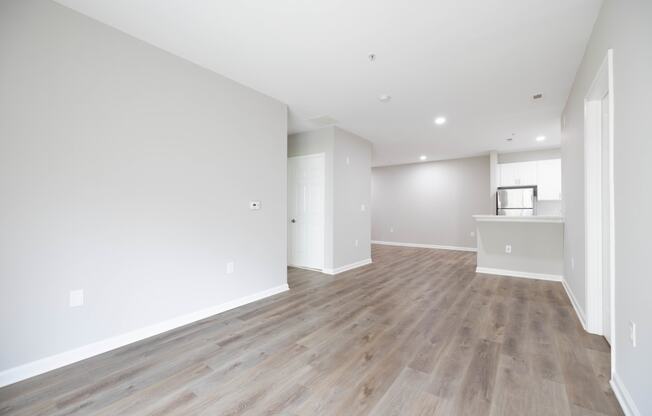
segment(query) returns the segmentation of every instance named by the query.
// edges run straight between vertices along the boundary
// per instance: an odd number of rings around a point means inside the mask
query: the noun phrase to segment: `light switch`
[[[228,274],[232,274],[234,271],[234,262],[232,261],[228,262],[227,261],[226,269],[226,273]]]
[[[74,291],[70,291],[69,298],[69,306],[72,307],[78,307],[83,305],[84,303],[84,294],[83,290],[72,290]]]
[[[630,335],[630,340],[632,347],[636,347],[637,346],[636,335],[636,325],[635,323],[630,321],[629,323]]]
[[[362,212],[366,211],[366,207],[365,204],[362,204],[361,206],[361,210]]]

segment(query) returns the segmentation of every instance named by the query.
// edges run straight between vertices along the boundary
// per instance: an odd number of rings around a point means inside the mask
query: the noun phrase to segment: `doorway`
[[[612,347],[612,366],[614,354],[613,348],[614,318],[615,265],[614,260],[614,230],[613,133],[613,51],[609,50],[585,98],[585,137],[584,141],[585,161],[585,200],[586,284],[587,314],[587,330],[593,333],[603,335]]]
[[[322,153],[310,155],[292,157],[288,158],[288,252],[288,265],[295,267],[323,270],[324,264],[325,188],[325,155]]]

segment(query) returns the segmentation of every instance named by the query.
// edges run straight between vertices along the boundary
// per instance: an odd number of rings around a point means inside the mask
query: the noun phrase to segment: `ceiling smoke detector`
[[[378,96],[379,101],[380,101],[383,103],[388,103],[392,98],[390,95],[386,94],[382,94]]]

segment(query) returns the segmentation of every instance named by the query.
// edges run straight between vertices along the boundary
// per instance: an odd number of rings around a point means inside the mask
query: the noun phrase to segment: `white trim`
[[[609,220],[610,234],[610,262],[610,327],[611,357],[611,374],[616,372],[616,344],[615,340],[616,334],[616,304],[615,300],[616,286],[616,268],[615,245],[615,203],[614,156],[614,131],[615,115],[613,56],[613,49],[608,49],[607,54],[608,76],[609,106],[609,170],[608,174],[609,188],[609,208],[610,216]]]
[[[613,168],[614,114],[613,69],[613,50],[609,49],[584,99],[584,118],[585,128],[584,140],[585,236],[585,265],[586,331],[600,335],[608,333],[611,340],[612,373],[615,372],[616,353],[615,348],[615,266],[614,205],[614,175]],[[603,237],[602,186],[602,114],[601,110],[602,98],[609,93],[609,129],[610,165],[608,175],[610,198],[608,202],[610,206],[609,226],[610,230],[610,244],[608,248],[608,254],[610,258],[610,328],[604,328],[603,308],[604,309],[602,257],[604,252],[602,241]]]
[[[563,279],[561,275],[548,274],[519,271],[500,269],[481,267],[476,267],[476,273],[488,274],[506,276],[524,278],[543,280],[554,281],[562,281]]]
[[[584,312],[567,282],[565,278],[562,280],[562,284],[571,303],[575,311],[577,316],[586,332],[586,320]]]
[[[286,265],[289,267],[296,268],[304,270],[319,272],[322,272],[322,269],[318,268],[314,268],[291,264]]]
[[[601,335],[603,319],[602,312],[602,262],[601,258],[602,246],[602,241],[601,172],[600,167],[601,163],[600,116],[600,102],[596,100],[590,100],[586,99],[584,105],[585,118],[584,123],[585,128],[584,149],[584,185],[585,219],[584,237],[585,245],[585,268],[587,323],[587,330],[592,333]]]
[[[367,259],[363,260],[346,265],[339,267],[331,269],[325,268],[321,271],[325,274],[334,275],[350,270],[367,265],[372,263],[372,258]]]
[[[421,248],[438,249],[460,251],[468,251],[475,252],[478,250],[476,248],[470,247],[452,246],[446,245],[436,245],[430,244],[412,243],[396,242],[382,241],[372,240],[371,243],[373,244],[394,246],[407,247]]]
[[[642,414],[637,407],[633,399],[620,378],[618,374],[614,372],[610,381],[610,384],[618,401],[620,404],[623,411],[626,416],[642,416]]]
[[[174,318],[116,336],[85,345],[81,347],[34,361],[15,367],[0,372],[0,388],[17,382],[106,352],[162,333],[209,317],[270,296],[287,291],[290,287],[286,284],[278,286],[237,299]]]
[[[564,217],[560,216],[541,216],[537,215],[533,216],[509,216],[487,215],[473,215],[473,218],[478,222],[507,222],[530,223],[564,223]]]

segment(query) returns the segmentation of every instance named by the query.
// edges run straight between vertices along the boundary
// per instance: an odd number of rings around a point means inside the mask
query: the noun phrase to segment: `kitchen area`
[[[562,281],[563,269],[564,220],[562,215],[561,168],[561,158],[558,148],[540,151],[502,154],[491,154],[491,192],[494,211],[493,215],[475,215],[477,244],[477,272],[481,273],[559,281]]]

